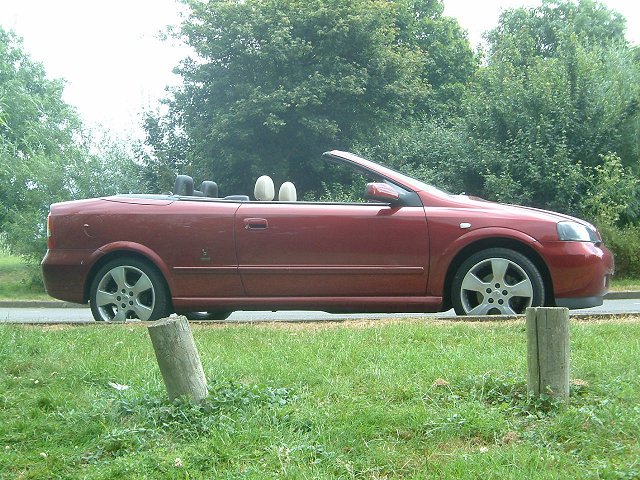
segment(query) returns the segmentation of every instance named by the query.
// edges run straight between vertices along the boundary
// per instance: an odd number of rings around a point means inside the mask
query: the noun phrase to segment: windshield
[[[348,152],[334,151],[328,153],[340,159],[347,160],[355,163],[366,168],[371,169],[382,176],[387,177],[392,181],[401,183],[409,187],[415,191],[425,191],[442,195],[449,195],[448,193],[422,181],[409,176],[391,168],[375,163]]]

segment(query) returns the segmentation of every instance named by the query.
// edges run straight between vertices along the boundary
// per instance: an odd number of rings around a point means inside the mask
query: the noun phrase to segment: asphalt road
[[[353,319],[415,318],[457,318],[452,311],[435,314],[329,314],[324,312],[310,311],[278,311],[274,312],[256,311],[236,311],[229,317],[228,322],[290,321],[341,321]],[[0,323],[94,323],[89,308],[39,308],[35,307],[23,308],[14,308],[0,307]],[[570,311],[572,315],[609,314],[627,314],[640,313],[640,298],[624,299],[605,300],[604,305],[588,309]]]

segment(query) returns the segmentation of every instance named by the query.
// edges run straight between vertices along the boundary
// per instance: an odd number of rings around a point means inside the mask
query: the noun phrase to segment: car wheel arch
[[[84,301],[87,302],[89,298],[90,294],[91,285],[95,276],[105,264],[115,259],[132,258],[146,263],[151,267],[156,269],[164,283],[165,291],[169,293],[169,297],[167,300],[170,308],[173,309],[172,302],[171,288],[167,279],[167,276],[164,270],[154,261],[146,255],[140,252],[132,250],[113,250],[100,257],[92,266],[85,279],[85,282],[83,294]]]
[[[476,253],[489,248],[505,248],[515,251],[524,255],[535,265],[543,279],[545,290],[544,305],[553,305],[555,300],[552,278],[548,268],[545,262],[539,253],[533,248],[521,242],[509,238],[494,237],[478,240],[466,246],[457,253],[449,265],[447,271],[444,284],[443,297],[443,310],[447,310],[453,307],[451,291],[454,277],[459,268],[466,259]]]

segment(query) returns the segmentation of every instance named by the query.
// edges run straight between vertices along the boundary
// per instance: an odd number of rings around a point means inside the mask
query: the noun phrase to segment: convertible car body
[[[454,308],[459,315],[520,314],[529,306],[549,305],[579,308],[600,305],[613,271],[613,259],[596,229],[587,222],[557,213],[478,200],[464,195],[451,195],[395,171],[345,152],[325,152],[323,160],[349,167],[366,179],[362,201],[298,201],[294,185],[286,181],[277,196],[272,181],[266,176],[257,180],[253,199],[239,194],[218,199],[215,182],[204,182],[197,192],[190,177],[178,176],[174,193],[161,195],[123,195],[53,204],[48,219],[48,251],[41,265],[48,294],[56,298],[76,303],[90,303],[95,320],[156,319],[177,311],[191,318],[224,318],[235,310],[311,309],[332,312],[435,312]]]

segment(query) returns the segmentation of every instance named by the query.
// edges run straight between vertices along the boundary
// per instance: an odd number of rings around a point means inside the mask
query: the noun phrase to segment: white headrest
[[[268,175],[263,175],[257,179],[254,190],[254,196],[256,200],[261,201],[272,201],[275,195],[275,190],[273,181]]]
[[[284,182],[279,189],[278,198],[279,201],[284,201],[295,202],[297,199],[297,194],[295,186],[292,182]]]

